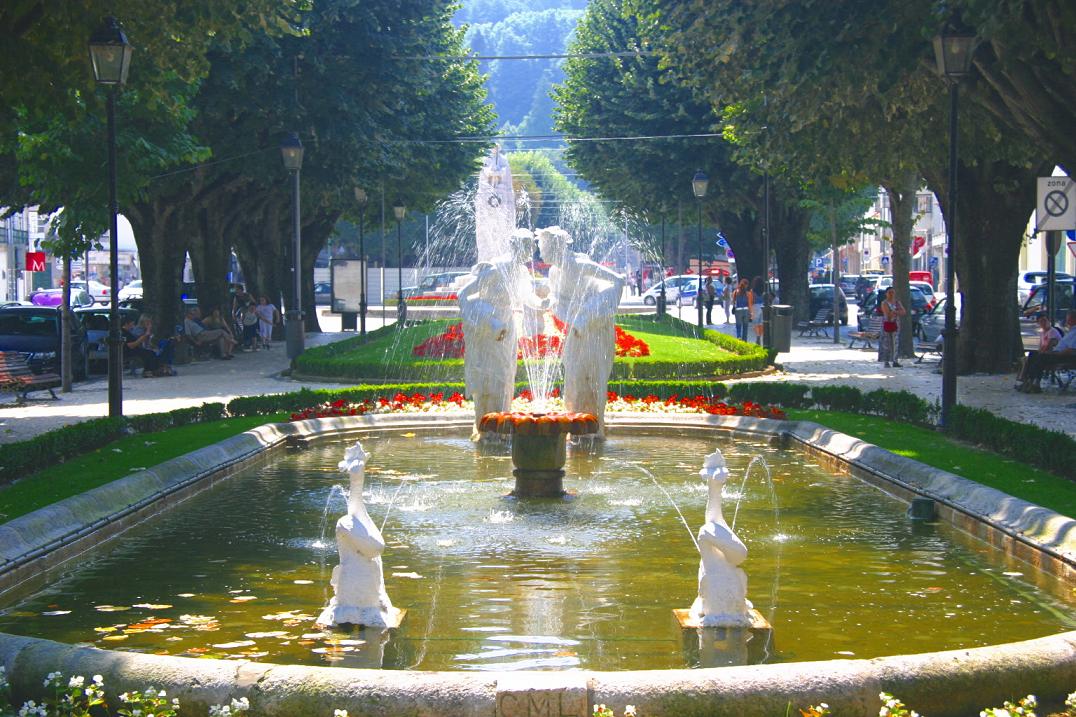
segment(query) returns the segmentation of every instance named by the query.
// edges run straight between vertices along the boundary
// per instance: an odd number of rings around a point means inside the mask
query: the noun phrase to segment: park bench
[[[851,340],[847,348],[853,348],[858,340],[865,344],[862,348],[869,349],[873,348],[872,341],[876,341],[880,338],[882,327],[883,317],[879,315],[871,317],[866,331],[855,331],[847,333]]]
[[[60,386],[62,381],[60,376],[52,373],[34,374],[21,354],[14,351],[0,351],[0,388],[15,391],[19,402],[26,401],[30,392],[42,390],[48,390],[54,400],[59,400],[52,388]]]
[[[1053,366],[1044,372],[1044,378],[1050,382],[1056,384],[1062,392],[1066,391],[1076,378],[1076,356],[1072,356],[1063,363]]]
[[[915,352],[917,355],[916,363],[922,363],[928,354],[935,354],[941,357],[943,350],[943,338],[940,334],[932,341],[921,340],[916,343]]]
[[[823,336],[829,337],[828,330],[832,323],[832,311],[827,308],[821,308],[816,314],[814,318],[797,324],[800,330],[799,337]]]

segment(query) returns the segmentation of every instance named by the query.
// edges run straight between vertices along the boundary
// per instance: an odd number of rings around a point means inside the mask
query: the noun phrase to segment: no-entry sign
[[[1038,177],[1037,182],[1037,197],[1036,214],[1038,231],[1055,231],[1076,229],[1076,185],[1070,177]]]

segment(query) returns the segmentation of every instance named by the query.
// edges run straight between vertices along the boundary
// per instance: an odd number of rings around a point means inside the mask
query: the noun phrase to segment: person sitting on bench
[[[143,372],[143,377],[154,377],[159,367],[159,361],[157,355],[147,347],[151,337],[148,333],[141,333],[137,335],[133,332],[136,322],[129,316],[124,316],[121,327],[124,344],[124,352],[131,359],[137,358],[141,361]]]
[[[1055,344],[1051,335],[1057,329],[1050,331],[1042,327],[1049,327],[1049,317],[1040,314],[1039,323],[1044,335],[1039,346],[1047,346],[1045,350],[1029,352],[1018,379],[1016,390],[1027,393],[1041,393],[1041,378],[1045,372],[1062,365],[1076,364],[1076,309],[1072,309],[1067,312],[1065,334]]]
[[[234,358],[233,354],[236,342],[230,334],[221,329],[206,329],[200,322],[200,311],[196,306],[187,310],[184,325],[184,331],[189,340],[198,347],[217,343],[221,358],[228,360]]]

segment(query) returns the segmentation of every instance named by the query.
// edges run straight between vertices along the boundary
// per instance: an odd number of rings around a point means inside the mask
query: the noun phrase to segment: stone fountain
[[[360,442],[356,443],[345,452],[344,460],[339,463],[340,469],[349,475],[348,513],[337,521],[335,532],[340,562],[333,570],[331,579],[334,595],[317,620],[318,625],[327,627],[348,626],[388,629],[398,628],[407,612],[393,606],[386,592],[381,555],[385,547],[383,536],[368,514],[363,499],[365,461],[367,457]]]

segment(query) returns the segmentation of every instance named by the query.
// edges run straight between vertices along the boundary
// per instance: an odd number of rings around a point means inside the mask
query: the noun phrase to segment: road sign
[[[888,256],[882,256],[881,259],[881,264],[884,266],[888,266],[890,262],[890,260]]]
[[[1036,214],[1038,231],[1052,231],[1076,229],[1076,185],[1070,177],[1038,177],[1037,182],[1037,195]]]
[[[727,239],[723,233],[719,231],[717,234],[717,240],[716,242],[718,246],[723,247],[728,247]]]
[[[26,271],[35,272],[42,272],[46,270],[46,256],[44,252],[26,252],[25,258],[26,264]]]
[[[914,255],[918,254],[921,249],[925,246],[926,242],[926,238],[917,234],[913,239],[911,250],[911,253]]]
[[[728,259],[734,259],[735,255],[732,249],[727,249],[726,251],[726,255]]]
[[[1076,256],[1076,241],[1071,241],[1067,242],[1070,253],[1072,253],[1075,258]]]
[[[939,263],[939,261],[938,257],[931,257],[929,260],[929,267],[933,269],[937,267]]]
[[[816,268],[821,268],[824,266],[824,262],[823,258],[819,257],[818,257],[814,260],[814,264]]]

